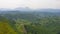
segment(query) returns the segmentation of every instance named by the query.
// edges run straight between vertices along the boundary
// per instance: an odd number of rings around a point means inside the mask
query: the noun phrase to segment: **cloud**
[[[13,8],[20,7],[24,7],[37,8],[56,8],[54,9],[59,8],[60,10],[60,0],[0,0],[0,8]]]

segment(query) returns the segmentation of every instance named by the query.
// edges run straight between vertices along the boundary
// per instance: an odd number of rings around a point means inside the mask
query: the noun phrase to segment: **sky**
[[[51,8],[56,9],[60,9],[60,0],[0,0],[0,8],[15,8],[20,7],[24,7],[35,8],[33,9],[38,8]]]

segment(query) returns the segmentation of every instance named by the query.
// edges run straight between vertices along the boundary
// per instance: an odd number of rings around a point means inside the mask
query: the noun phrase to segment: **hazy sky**
[[[0,0],[0,8],[14,8],[19,7],[23,7],[36,8],[51,8],[60,9],[60,0]]]

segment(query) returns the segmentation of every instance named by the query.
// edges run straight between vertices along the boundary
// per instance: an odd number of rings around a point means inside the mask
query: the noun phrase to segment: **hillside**
[[[5,12],[1,12],[0,15],[0,34],[60,34],[60,12],[38,12],[40,11],[32,12],[28,12],[14,11],[7,11]]]
[[[17,32],[9,25],[9,21],[4,17],[0,16],[0,34],[17,34]]]

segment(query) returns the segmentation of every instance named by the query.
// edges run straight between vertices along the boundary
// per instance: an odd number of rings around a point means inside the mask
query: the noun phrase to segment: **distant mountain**
[[[24,11],[32,11],[34,10],[27,7],[23,8],[19,7],[20,8],[16,8],[15,10]]]
[[[34,12],[34,11],[38,12],[36,11],[41,12],[60,12],[60,9],[33,9],[26,7],[24,8],[20,7],[18,8],[13,9],[5,8],[0,8],[0,11],[19,11],[23,12],[21,11],[26,12],[32,12],[30,11]]]
[[[35,11],[47,12],[60,12],[60,9],[36,9]]]

